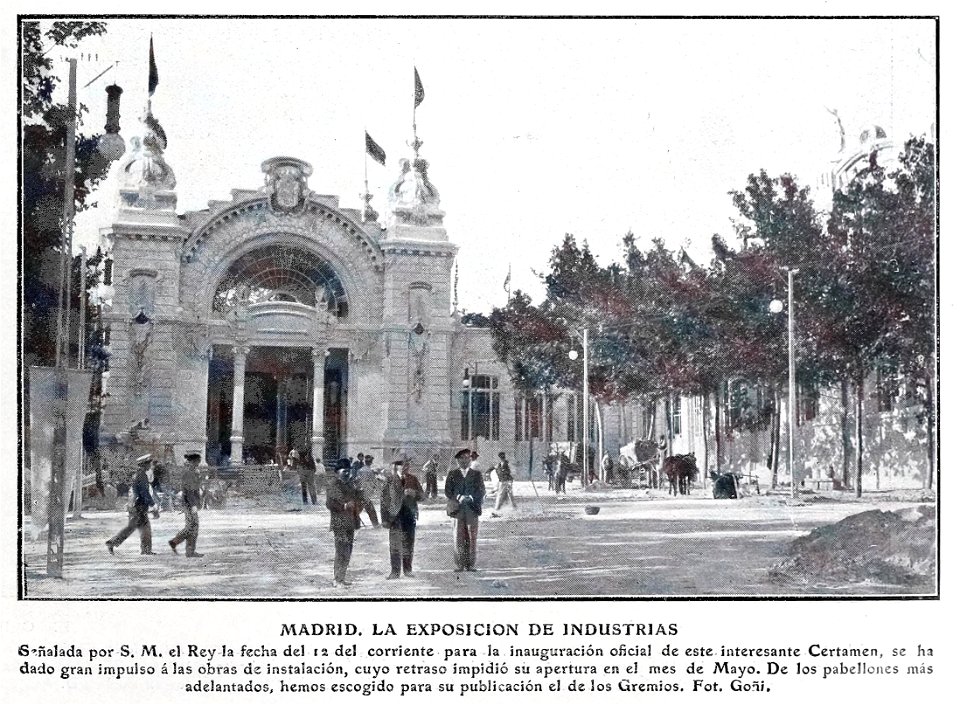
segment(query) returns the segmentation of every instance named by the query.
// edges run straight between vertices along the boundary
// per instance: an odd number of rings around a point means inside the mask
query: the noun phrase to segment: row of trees
[[[567,356],[577,332],[585,327],[591,332],[590,394],[600,403],[666,398],[676,392],[702,398],[705,410],[712,403],[717,468],[724,465],[720,407],[730,379],[746,379],[764,391],[762,406],[743,416],[743,423],[772,419],[770,467],[776,482],[780,425],[778,415],[788,376],[786,314],[772,315],[768,307],[773,297],[785,298],[785,268],[798,270],[794,304],[800,314],[796,340],[797,382],[805,387],[840,386],[843,400],[844,482],[849,487],[848,467],[855,460],[854,483],[858,493],[862,490],[864,388],[872,371],[897,372],[906,379],[905,390],[919,409],[929,440],[933,435],[936,335],[935,153],[932,145],[916,137],[907,142],[896,169],[885,170],[874,157],[846,188],[835,193],[831,212],[825,217],[814,208],[809,192],[790,175],[750,174],[745,189],[729,193],[738,214],[735,246],[714,234],[712,260],[705,266],[656,239],[644,250],[632,233],[624,237],[621,260],[604,266],[570,234],[553,251],[544,281],[545,297],[539,305],[525,292],[515,291],[506,307],[493,310],[490,321],[496,353],[508,364],[515,384],[524,389],[581,388],[581,365]],[[933,444],[929,442],[927,487],[933,482]]]

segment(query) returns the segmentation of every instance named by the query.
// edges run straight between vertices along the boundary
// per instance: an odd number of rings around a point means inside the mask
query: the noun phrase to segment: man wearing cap
[[[334,584],[339,588],[350,584],[346,580],[346,572],[351,558],[355,530],[361,526],[359,515],[364,502],[362,494],[350,480],[351,462],[349,458],[343,458],[336,462],[336,477],[327,488],[326,505],[330,512],[330,528],[334,535],[335,550],[334,571]]]
[[[454,524],[454,552],[455,572],[475,571],[479,518],[481,514],[485,488],[481,472],[471,464],[471,450],[464,449],[455,454],[456,465],[447,476],[445,484],[445,495],[453,512]]]
[[[386,481],[381,498],[381,514],[383,525],[389,527],[389,546],[391,569],[388,579],[396,579],[400,577],[401,566],[405,575],[411,576],[416,527],[418,516],[418,503],[423,497],[423,490],[417,477],[409,471],[409,463],[404,460],[396,460],[392,465],[392,472]]]
[[[147,470],[152,460],[152,454],[146,454],[136,459],[136,473],[131,491],[130,504],[128,508],[129,516],[128,524],[114,537],[106,541],[106,546],[112,555],[115,547],[123,543],[136,529],[140,533],[141,555],[152,555],[152,534],[148,511],[154,502],[152,497],[150,484],[147,474]]]
[[[185,453],[186,466],[181,477],[183,509],[185,516],[185,527],[168,543],[173,551],[177,554],[177,547],[181,542],[186,541],[186,557],[202,557],[202,554],[196,552],[196,546],[199,530],[199,512],[202,502],[200,490],[200,480],[196,469],[201,459],[200,453],[195,451]]]

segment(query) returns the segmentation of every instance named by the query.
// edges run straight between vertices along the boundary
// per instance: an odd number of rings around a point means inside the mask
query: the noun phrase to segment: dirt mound
[[[932,505],[921,505],[893,512],[874,510],[850,516],[837,523],[821,527],[795,540],[790,546],[789,556],[771,570],[771,577],[776,580],[804,583],[832,583],[849,584],[863,581],[916,587],[926,585],[934,590],[936,569],[936,511]]]

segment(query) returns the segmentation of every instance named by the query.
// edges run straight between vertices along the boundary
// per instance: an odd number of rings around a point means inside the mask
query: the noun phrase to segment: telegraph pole
[[[64,508],[63,504],[66,466],[66,437],[68,394],[67,361],[69,346],[69,318],[69,285],[71,278],[70,234],[74,213],[75,134],[76,124],[76,77],[77,61],[71,57],[69,61],[69,71],[64,180],[64,198],[62,219],[60,288],[55,360],[55,395],[53,408],[54,426],[51,461],[51,473],[48,515],[47,572],[50,577],[62,577],[64,540]]]

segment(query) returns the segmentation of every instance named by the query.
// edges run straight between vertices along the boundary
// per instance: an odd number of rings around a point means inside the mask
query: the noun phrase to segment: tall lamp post
[[[582,351],[583,363],[582,367],[583,407],[582,432],[582,476],[581,480],[582,486],[586,487],[589,474],[589,387],[589,337],[588,330],[585,326],[582,332]],[[568,354],[570,360],[575,361],[580,355],[576,349],[572,349]]]
[[[62,216],[59,305],[56,334],[55,365],[55,399],[53,407],[53,444],[48,515],[47,574],[52,577],[62,577],[64,544],[64,513],[63,498],[66,479],[68,392],[67,366],[69,362],[71,265],[72,257],[72,232],[75,209],[74,179],[76,166],[77,84],[77,59],[69,58],[67,118],[64,163],[64,198]],[[108,100],[106,132],[97,147],[110,160],[117,160],[124,152],[123,140],[119,136],[119,102],[122,91],[118,86],[107,87]],[[78,487],[76,502],[81,502],[82,487]]]
[[[793,287],[794,275],[798,270],[787,267],[788,300],[787,304],[788,320],[788,466],[791,482],[791,497],[796,498],[797,494],[797,482],[795,472],[794,436],[796,423],[796,375],[794,333],[794,316]],[[770,302],[769,309],[772,313],[780,313],[783,309],[783,302],[777,299]]]

